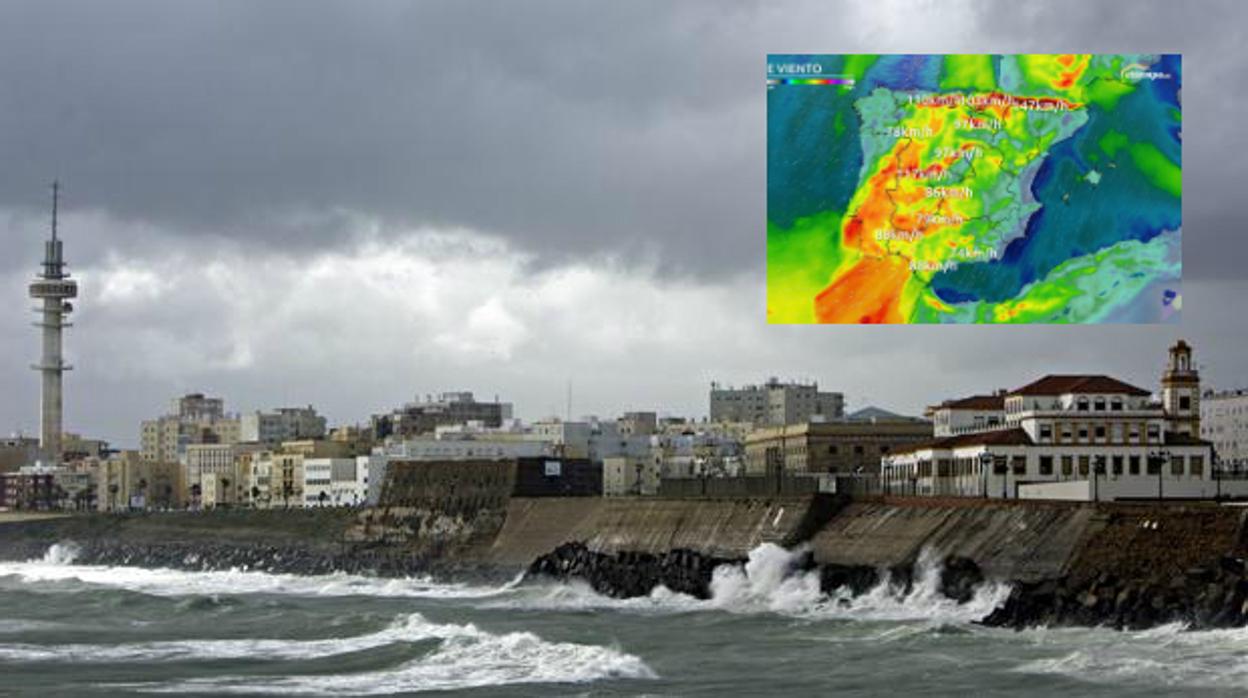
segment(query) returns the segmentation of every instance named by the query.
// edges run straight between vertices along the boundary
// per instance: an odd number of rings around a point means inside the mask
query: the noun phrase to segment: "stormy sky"
[[[709,381],[754,382],[772,376],[811,379],[846,393],[851,409],[870,404],[907,412],[954,395],[1020,385],[1045,372],[1108,372],[1152,389],[1169,342],[1182,335],[1194,343],[1206,382],[1222,389],[1248,385],[1248,278],[1241,270],[1248,249],[1240,219],[1244,173],[1248,5],[1241,2],[872,1],[856,2],[110,2],[40,0],[0,5],[0,216],[0,431],[37,431],[37,339],[26,293],[48,227],[48,182],[63,181],[62,233],[82,294],[67,341],[66,428],[134,446],[140,419],[160,413],[182,391],[222,394],[233,411],[312,403],[336,422],[355,422],[420,394],[462,389],[511,401],[526,419],[564,412],[571,382],[573,415],[649,408],[676,415],[703,415]],[[1075,327],[790,327],[765,325],[765,55],[770,52],[1066,52],[1181,52],[1184,60],[1184,290],[1182,326]]]

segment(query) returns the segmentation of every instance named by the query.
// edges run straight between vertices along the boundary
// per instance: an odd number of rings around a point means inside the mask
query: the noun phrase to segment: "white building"
[[[1229,470],[1239,472],[1248,471],[1248,390],[1239,390],[1204,393],[1201,403],[1201,418],[1200,423],[1201,437],[1213,443],[1219,462]]]
[[[269,412],[256,412],[240,416],[240,441],[270,444],[276,444],[280,442],[323,438],[326,433],[326,418],[319,415],[311,405],[306,407],[278,408]]]
[[[359,506],[365,504],[368,498],[367,487],[367,475],[359,475],[359,458],[305,458],[303,462],[303,482],[302,486],[303,504],[305,508],[332,506]],[[368,461],[366,456],[365,467]]]
[[[994,427],[987,420],[994,412],[986,402],[969,406],[959,414],[958,401],[942,406],[949,418],[940,425],[943,435],[931,441],[900,447],[882,460],[882,487],[890,494],[1035,499],[1197,499],[1229,494],[1228,485],[1215,476],[1212,444],[1192,435],[1199,422],[1189,414],[1194,403],[1167,399],[1180,413],[1172,415],[1163,404],[1151,401],[1150,392],[1104,375],[1050,375],[1003,395],[1003,419]],[[1184,373],[1181,385],[1185,390],[1193,385],[1190,348],[1182,341],[1173,348],[1162,385],[1174,387],[1173,376]],[[976,428],[975,416],[983,416],[982,428]]]
[[[1000,428],[1005,423],[1005,390],[991,395],[977,395],[959,399],[946,401],[927,410],[926,416],[930,417],[933,423],[934,436],[943,437]]]

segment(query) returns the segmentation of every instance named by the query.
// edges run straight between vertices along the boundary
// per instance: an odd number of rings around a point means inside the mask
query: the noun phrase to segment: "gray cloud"
[[[44,207],[43,183],[56,174],[69,181],[71,206],[102,209],[124,220],[152,221],[192,234],[267,243],[291,252],[341,243],[340,211],[366,212],[397,228],[413,225],[463,226],[502,235],[552,261],[599,253],[649,260],[707,276],[760,265],[765,211],[761,61],[767,51],[882,52],[927,51],[1178,50],[1185,54],[1187,217],[1191,277],[1234,277],[1237,270],[1224,248],[1235,242],[1234,179],[1243,175],[1243,131],[1231,116],[1244,111],[1245,65],[1240,43],[1248,9],[1229,0],[1192,6],[1160,0],[1007,4],[993,2],[629,3],[530,2],[514,7],[486,1],[338,3],[323,2],[107,3],[39,0],[6,4],[0,29],[0,207]]]
[[[84,295],[68,345],[80,369],[69,377],[69,427],[131,443],[138,423],[180,390],[222,392],[238,409],[314,401],[338,420],[352,421],[420,392],[465,387],[513,399],[526,417],[562,410],[565,380],[575,380],[577,412],[666,406],[676,413],[702,414],[708,381],[757,381],[770,374],[811,377],[856,399],[908,410],[959,393],[1012,386],[1048,371],[1105,371],[1151,387],[1167,343],[1182,332],[1195,342],[1210,380],[1230,388],[1248,377],[1247,328],[1230,299],[1244,296],[1237,184],[1243,179],[1245,55],[1240,43],[1248,13],[1243,3],[905,1],[776,3],[190,2],[7,2],[0,10],[0,287],[0,427],[34,428],[36,340],[23,297],[46,226],[47,180],[65,179],[70,262],[84,271]],[[766,52],[1008,52],[1057,50],[1183,52],[1185,73],[1185,303],[1183,327],[951,328],[768,327],[762,323],[765,120],[761,67]],[[433,262],[424,273],[459,269],[450,290],[429,291],[452,315],[422,307],[402,315],[409,291],[369,292],[372,270],[352,270],[359,290],[338,277],[325,305],[293,302],[317,261],[341,262],[375,239],[399,247],[423,229],[458,239],[488,234],[503,250],[420,251]],[[105,300],[99,282],[121,279],[130,267],[168,277],[158,297],[127,299],[123,283]],[[194,287],[213,263],[252,270],[232,287],[239,303]],[[599,284],[554,292],[526,281],[585,269]],[[334,301],[358,295],[384,333],[372,334]],[[500,280],[495,267],[453,266],[471,256],[509,259],[513,276]]]

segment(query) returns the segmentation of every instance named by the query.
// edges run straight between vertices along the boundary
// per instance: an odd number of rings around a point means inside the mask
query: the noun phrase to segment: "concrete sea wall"
[[[889,580],[902,588],[911,583],[921,557],[942,563],[941,591],[962,601],[984,580],[1010,583],[1015,589],[1006,604],[986,619],[990,624],[1020,627],[1036,624],[1105,624],[1134,628],[1179,620],[1205,626],[1248,625],[1248,544],[1245,540],[1245,508],[1213,505],[1087,504],[908,498],[857,500],[828,495],[722,498],[511,497],[512,477],[483,467],[468,479],[445,479],[439,474],[409,478],[383,506],[367,510],[227,511],[119,516],[91,515],[3,522],[0,518],[0,558],[38,558],[51,543],[71,541],[80,547],[82,562],[194,568],[243,567],[310,574],[338,570],[393,575],[424,573],[510,577],[522,570],[551,577],[584,579],[600,592],[617,596],[645,595],[658,585],[706,598],[715,566],[741,563],[758,547],[767,543],[807,551],[794,562],[794,570],[818,570],[824,592],[844,587],[858,593]]]

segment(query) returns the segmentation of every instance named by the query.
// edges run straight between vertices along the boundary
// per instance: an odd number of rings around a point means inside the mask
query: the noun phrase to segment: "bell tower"
[[[1168,363],[1161,380],[1161,389],[1162,403],[1166,414],[1167,430],[1171,432],[1188,434],[1195,437],[1200,436],[1200,385],[1199,374],[1192,359],[1192,347],[1180,338],[1169,350]]]

